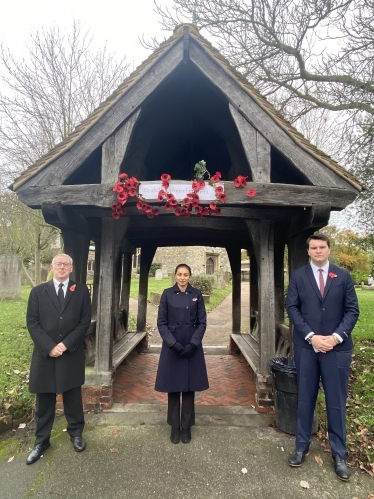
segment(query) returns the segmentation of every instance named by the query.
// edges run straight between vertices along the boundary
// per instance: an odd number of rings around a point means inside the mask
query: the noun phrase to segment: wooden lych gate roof
[[[222,216],[182,219],[167,212],[150,221],[129,202],[130,222],[125,236],[135,247],[155,237],[158,245],[205,244],[220,246],[225,242],[234,242],[245,247],[249,235],[245,219],[269,219],[279,223],[279,227],[298,230],[298,217],[311,224],[321,224],[318,213],[342,209],[354,200],[361,187],[355,177],[314,146],[292,127],[199,33],[195,25],[185,24],[176,28],[173,35],[166,41],[103,103],[65,140],[31,166],[11,186],[23,202],[32,207],[42,207],[47,220],[59,226],[70,226],[79,231],[88,231],[92,239],[99,238],[101,217],[111,216],[110,207],[115,198],[112,188],[121,171],[142,181],[155,181],[165,172],[177,180],[192,180],[194,163],[204,159],[211,174],[221,171],[228,200],[222,207]],[[255,198],[248,198],[243,189],[235,189],[232,182],[239,175],[248,176],[248,187],[257,190]]]

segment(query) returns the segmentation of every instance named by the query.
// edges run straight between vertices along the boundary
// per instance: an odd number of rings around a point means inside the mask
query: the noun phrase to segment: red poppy
[[[215,214],[218,215],[222,214],[221,213],[221,209],[219,208],[218,208],[215,210]]]
[[[136,204],[136,206],[138,210],[142,210],[144,205],[141,201],[138,201]]]
[[[188,192],[187,197],[193,199],[196,195],[196,194],[192,192],[193,193],[189,193]]]
[[[196,208],[199,204],[199,200],[195,199],[192,201],[192,207]]]
[[[164,206],[165,210],[171,210],[172,208],[172,207],[168,201]]]
[[[148,214],[152,213],[153,211],[153,210],[152,206],[148,205],[146,205],[144,212]]]
[[[76,288],[76,284],[73,285],[69,287],[71,288],[69,288],[71,292],[74,292]]]
[[[200,189],[203,189],[204,188],[206,184],[204,180],[200,180],[199,183]]]
[[[169,182],[165,181],[164,182],[163,180],[162,185],[165,189],[168,189],[169,187]]]
[[[117,208],[117,203],[111,205],[111,209],[115,211]]]
[[[193,191],[197,191],[201,188],[200,187],[199,181],[198,183],[195,179],[192,183],[192,187]]]
[[[202,213],[204,216],[209,215],[209,209],[206,207],[204,207],[202,211]]]
[[[252,189],[249,189],[247,192],[247,196],[250,197],[254,197],[256,194],[256,190]]]
[[[117,198],[119,201],[123,201],[126,202],[128,198],[128,196],[127,192],[118,192],[117,197]]]
[[[123,207],[122,208],[120,212],[121,215],[126,215],[127,213],[127,209]]]
[[[173,199],[169,201],[169,202],[172,207],[174,207],[178,206],[179,203],[178,202],[176,199]]]
[[[209,209],[215,210],[216,208],[216,203],[212,201],[209,206],[211,208]]]
[[[120,193],[125,191],[125,190],[122,184],[118,184],[120,185],[117,185],[117,192]]]
[[[137,192],[135,188],[133,188],[128,191],[129,196],[134,197],[137,195]]]
[[[336,278],[337,276],[338,275],[332,272],[331,272],[327,275],[331,278]]]
[[[117,220],[118,219],[120,218],[120,214],[117,212],[113,212],[112,215],[113,218]]]
[[[160,210],[158,208],[154,208],[153,211],[154,216],[158,216],[160,214]]]
[[[175,209],[175,214],[176,216],[180,216],[181,214],[181,210],[182,212],[181,207],[180,209],[179,207]]]
[[[203,207],[198,205],[198,206],[195,207],[196,214],[197,213],[201,213],[203,211]]]
[[[213,175],[211,178],[211,182],[214,183],[218,183],[220,180],[220,175],[219,177],[216,173],[216,175]]]
[[[160,195],[165,196],[166,194],[166,192],[165,191],[161,189],[158,194],[160,197]]]
[[[189,218],[191,216],[191,212],[189,211],[188,211],[183,215],[185,219],[186,218]]]
[[[182,203],[187,206],[188,205],[191,203],[190,199],[187,197],[183,199]]]
[[[164,173],[161,176],[161,180],[164,181],[169,181],[171,178],[172,177],[168,174]]]
[[[247,185],[247,181],[245,180],[249,177],[248,176],[244,176],[240,175],[238,177],[234,179],[234,186],[237,187],[245,187]]]
[[[166,196],[167,200],[169,200],[169,201],[174,199],[175,198],[174,194],[170,193],[167,193]]]
[[[164,198],[164,196],[159,194],[157,198],[157,199],[159,202],[163,202]]]
[[[155,215],[154,216],[153,212],[149,212],[151,213],[147,213],[147,217],[150,219],[153,219]]]
[[[223,203],[226,202],[227,198],[227,195],[223,193],[218,195],[218,200]]]
[[[128,178],[128,174],[124,173],[121,173],[119,176],[120,179],[126,179]]]

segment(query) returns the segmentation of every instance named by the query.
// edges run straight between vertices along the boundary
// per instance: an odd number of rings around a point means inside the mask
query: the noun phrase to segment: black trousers
[[[167,422],[173,429],[177,429],[181,427],[185,429],[188,429],[195,424],[195,409],[194,402],[195,392],[189,391],[191,392],[168,392],[168,409]],[[182,395],[182,406],[181,403],[181,393]]]
[[[56,393],[36,393],[36,407],[35,411],[36,429],[36,436],[35,445],[49,439],[51,434],[52,429],[55,416],[56,397]],[[68,423],[67,428],[68,434],[72,437],[81,436],[85,425],[81,390],[81,386],[79,386],[67,391],[62,394],[64,407],[64,413]]]

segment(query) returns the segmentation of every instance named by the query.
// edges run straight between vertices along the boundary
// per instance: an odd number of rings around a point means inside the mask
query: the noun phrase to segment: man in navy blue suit
[[[298,412],[296,446],[288,460],[289,466],[300,467],[309,451],[313,416],[321,378],[326,399],[329,438],[335,472],[340,479],[346,481],[350,479],[350,472],[346,464],[346,405],[349,376],[353,345],[351,334],[359,315],[357,298],[352,279],[348,271],[329,263],[330,243],[328,237],[322,234],[315,234],[307,239],[307,247],[310,263],[294,271],[290,280],[287,299],[287,311],[294,328],[293,332],[294,354],[297,373],[298,393]]]

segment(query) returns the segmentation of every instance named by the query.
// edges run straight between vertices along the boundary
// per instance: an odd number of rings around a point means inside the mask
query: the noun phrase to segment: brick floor
[[[206,355],[206,360],[210,389],[196,394],[196,405],[231,406],[235,405],[246,406],[255,406],[255,388],[254,373],[243,357],[235,355]],[[132,353],[116,370],[113,392],[114,403],[167,403],[167,395],[154,390],[155,378],[160,354],[153,354],[149,353],[143,354]]]

